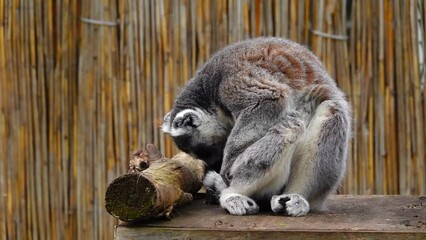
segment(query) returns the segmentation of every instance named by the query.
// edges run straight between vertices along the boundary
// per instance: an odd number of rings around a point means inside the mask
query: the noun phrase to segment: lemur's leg
[[[346,152],[350,131],[349,107],[345,101],[338,101],[328,100],[320,104],[317,109],[314,116],[308,125],[305,133],[298,142],[293,156],[290,175],[285,189],[282,195],[273,196],[271,200],[271,207],[274,212],[281,212],[294,216],[301,216],[306,214],[310,209],[317,210],[323,210],[323,203],[330,193],[334,191],[345,172],[346,160]]]
[[[220,196],[220,203],[222,207],[228,210],[231,214],[238,215],[252,214],[258,212],[258,205],[248,196],[258,195],[267,194],[271,192],[278,192],[284,184],[285,178],[281,177],[290,172],[290,158],[295,148],[295,142],[304,131],[304,124],[299,114],[295,112],[286,113],[285,115],[275,121],[271,121],[273,117],[267,115],[276,114],[276,112],[266,113],[259,115],[256,109],[250,109],[241,113],[228,140],[221,172],[222,177],[229,182],[229,187],[223,190]],[[287,156],[288,161],[283,161],[283,156]],[[261,108],[265,108],[264,104]],[[257,119],[260,117],[265,119]]]

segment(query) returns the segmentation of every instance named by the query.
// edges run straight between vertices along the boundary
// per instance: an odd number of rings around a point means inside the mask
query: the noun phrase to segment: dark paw
[[[207,187],[206,190],[205,200],[205,204],[212,205],[219,205],[219,197],[220,199],[219,193],[212,189]]]

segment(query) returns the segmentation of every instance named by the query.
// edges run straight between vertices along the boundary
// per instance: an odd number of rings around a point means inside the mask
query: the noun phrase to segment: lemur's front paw
[[[250,198],[240,194],[232,193],[226,193],[221,195],[220,200],[220,205],[224,208],[228,210],[230,214],[235,215],[243,215],[254,214],[258,212],[259,208],[257,204]]]
[[[208,171],[204,177],[203,182],[204,186],[209,188],[220,193],[220,192],[228,187],[219,174],[214,171]]]
[[[283,213],[290,216],[302,216],[306,215],[309,211],[310,207],[308,201],[300,195],[298,194],[284,194],[282,195],[277,195],[272,197],[271,202],[271,209],[276,213]]]

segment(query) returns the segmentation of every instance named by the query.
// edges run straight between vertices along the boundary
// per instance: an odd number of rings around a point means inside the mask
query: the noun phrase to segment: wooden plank
[[[115,240],[136,239],[180,239],[199,238],[206,239],[230,237],[234,239],[272,239],[290,237],[294,239],[302,239],[311,238],[315,239],[332,238],[355,238],[359,239],[378,238],[407,239],[421,239],[426,238],[426,197],[412,196],[383,196],[379,195],[365,196],[334,195],[329,201],[329,211],[310,214],[306,216],[297,218],[282,216],[266,211],[256,215],[240,216],[229,215],[217,205],[205,205],[202,200],[197,200],[188,206],[178,209],[174,219],[170,221],[155,221],[133,224],[124,223],[115,227]]]
[[[219,232],[214,230],[205,230],[198,229],[194,230],[185,228],[184,229],[164,228],[148,228],[145,235],[141,237],[139,231],[136,229],[129,228],[125,235],[118,235],[115,239],[119,240],[126,239],[130,240],[145,239],[224,239],[290,239],[295,240],[316,239],[397,239],[421,239],[423,234],[409,233],[388,233],[366,232],[343,231],[339,232],[326,232],[317,231],[313,232],[289,231],[278,231],[247,230],[243,231],[232,230]]]

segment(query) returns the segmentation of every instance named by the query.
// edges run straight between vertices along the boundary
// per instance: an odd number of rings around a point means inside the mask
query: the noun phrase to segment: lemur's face
[[[178,148],[196,158],[203,160],[212,168],[217,171],[219,171],[222,162],[223,152],[228,135],[232,126],[216,114],[208,114],[200,109],[196,108],[197,109],[185,109],[180,111],[174,110],[169,113],[165,116],[162,128],[163,131],[170,134]]]

